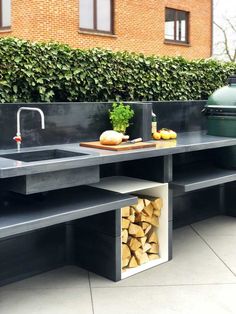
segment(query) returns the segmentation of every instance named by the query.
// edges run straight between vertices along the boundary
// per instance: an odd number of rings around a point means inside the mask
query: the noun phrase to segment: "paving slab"
[[[93,314],[92,307],[91,297],[89,288],[74,288],[72,289],[27,289],[5,290],[1,289],[0,294],[0,313],[3,314]]]
[[[236,289],[236,285],[229,284],[227,285],[195,285],[183,286],[149,287],[144,288],[142,287],[120,287],[115,289],[109,288],[93,288],[94,314],[102,314],[106,313],[119,314],[142,314],[146,313],[159,314],[197,314],[201,313],[204,314],[212,313],[217,314],[235,314],[236,310],[235,301]]]
[[[233,274],[215,254],[208,246],[196,233],[191,227],[187,226],[188,227],[181,228],[174,231],[173,240],[173,260],[167,263],[158,266],[117,283],[112,282],[94,274],[90,274],[92,287],[108,287],[131,286],[169,285],[202,284],[236,283],[236,278]]]

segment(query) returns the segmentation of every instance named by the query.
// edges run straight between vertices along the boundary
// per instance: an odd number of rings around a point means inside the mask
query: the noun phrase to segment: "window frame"
[[[93,28],[84,28],[79,26],[79,30],[83,32],[96,33],[112,35],[114,34],[114,0],[110,0],[110,31],[99,30],[97,27],[97,0],[93,0]]]
[[[3,1],[5,0],[0,0],[0,30],[7,30],[11,29],[11,26],[13,25],[6,26],[2,26],[2,1]]]
[[[169,7],[165,7],[165,17],[166,15],[167,10],[171,10],[174,11],[174,17],[175,15],[174,24],[174,39],[169,39],[165,38],[165,42],[168,43],[172,43],[179,44],[188,45],[189,43],[190,18],[190,12],[188,11],[177,9]],[[179,40],[176,39],[177,33],[177,16],[178,12],[181,12],[186,14],[186,24],[185,29],[186,35],[186,39],[185,41]],[[165,19],[165,24],[166,22],[166,17]]]

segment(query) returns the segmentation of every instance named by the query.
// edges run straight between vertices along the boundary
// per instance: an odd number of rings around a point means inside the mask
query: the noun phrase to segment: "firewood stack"
[[[161,210],[163,206],[162,198],[139,197],[136,205],[131,206],[122,208],[122,268],[124,272],[128,268],[133,268],[148,262],[155,259],[159,259],[159,246],[157,233],[157,229],[159,226],[159,218],[161,214]]]

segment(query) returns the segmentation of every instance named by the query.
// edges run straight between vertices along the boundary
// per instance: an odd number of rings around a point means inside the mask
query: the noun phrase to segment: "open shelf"
[[[100,182],[91,185],[91,186],[96,187],[107,190],[124,194],[125,193],[132,193],[135,191],[144,190],[142,189],[147,189],[163,185],[163,183],[154,182],[136,178],[123,176],[113,176],[109,177],[101,178]]]
[[[40,197],[32,196],[33,197],[20,196],[14,193],[7,201],[2,199],[0,206],[0,238],[6,237],[38,229],[97,214],[113,210],[136,203],[137,198],[129,195],[123,195],[118,193],[102,190],[86,186],[50,192]]]
[[[124,279],[155,266],[159,265],[168,261],[169,257],[168,230],[169,226],[168,215],[168,184],[144,180],[136,178],[121,176],[105,177],[98,183],[91,185],[97,187],[107,190],[122,193],[131,193],[137,196],[141,196],[160,197],[163,199],[163,206],[161,214],[159,218],[159,226],[157,229],[157,233],[159,241],[159,252],[160,258],[149,262],[134,268],[130,268],[123,272],[121,268],[121,279]]]
[[[202,163],[195,163],[181,167],[178,170],[174,171],[174,178],[170,185],[171,188],[180,192],[189,192],[222,184],[234,181],[236,180],[236,170],[223,169],[209,163],[205,163],[201,162]]]

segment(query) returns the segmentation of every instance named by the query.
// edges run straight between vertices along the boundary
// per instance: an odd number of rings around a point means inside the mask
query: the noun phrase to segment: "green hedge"
[[[39,43],[33,43],[13,38],[2,38],[0,42],[0,102],[64,101],[98,101],[121,100],[127,101],[136,100],[176,100],[205,99],[217,88],[224,85],[229,75],[236,72],[236,63],[222,63],[211,60],[188,61],[181,57],[171,58],[167,57],[147,56],[125,52],[112,52],[108,50],[97,49],[87,50],[73,49],[65,45],[54,43],[45,44]]]

